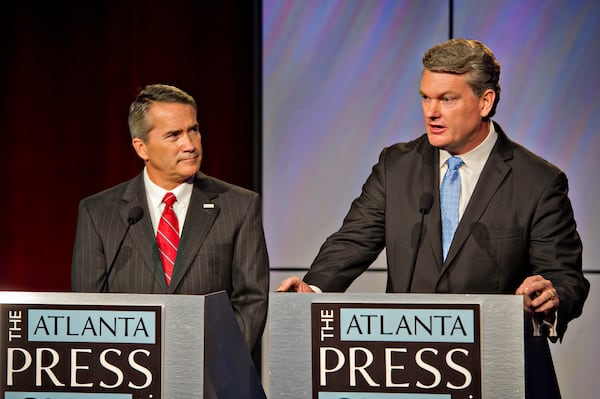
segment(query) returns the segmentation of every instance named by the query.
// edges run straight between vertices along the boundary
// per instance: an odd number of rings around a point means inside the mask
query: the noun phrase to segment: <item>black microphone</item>
[[[421,218],[419,226],[419,231],[412,262],[409,276],[408,281],[408,286],[406,292],[410,292],[412,287],[413,277],[416,266],[417,258],[421,243],[424,227],[424,217],[430,212],[433,202],[433,195],[428,192],[423,193],[419,199],[419,211],[421,214]]]
[[[119,245],[108,270],[104,278],[102,286],[100,291],[101,293],[106,292],[108,285],[108,281],[114,267],[117,258],[119,254],[125,239],[128,233],[130,228],[135,224],[142,218],[144,214],[144,210],[140,207],[132,207],[128,214],[127,220],[128,224],[126,229],[119,243]]]

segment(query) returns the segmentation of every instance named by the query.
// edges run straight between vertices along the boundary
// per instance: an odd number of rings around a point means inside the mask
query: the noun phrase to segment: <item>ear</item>
[[[133,138],[132,141],[132,145],[138,156],[146,162],[149,158],[146,148],[146,144],[142,139],[138,138]]]
[[[495,100],[496,95],[494,91],[491,89],[487,89],[480,98],[480,116],[483,118],[487,117],[491,111],[492,108]]]

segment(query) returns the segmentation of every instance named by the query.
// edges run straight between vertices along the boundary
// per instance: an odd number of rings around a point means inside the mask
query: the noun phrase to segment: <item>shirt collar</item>
[[[464,161],[465,166],[474,167],[478,169],[482,169],[490,154],[496,142],[498,135],[493,123],[490,119],[490,128],[487,136],[482,143],[470,151],[464,154],[460,154],[460,158]],[[441,149],[439,151],[439,168],[445,167],[447,159],[453,156],[445,150]]]
[[[160,207],[164,197],[167,192],[171,192],[176,196],[178,204],[183,205],[188,203],[191,197],[193,186],[194,176],[183,183],[171,190],[166,190],[153,182],[150,179],[147,172],[147,168],[144,168],[144,174],[143,174],[147,198],[151,207],[156,208]]]

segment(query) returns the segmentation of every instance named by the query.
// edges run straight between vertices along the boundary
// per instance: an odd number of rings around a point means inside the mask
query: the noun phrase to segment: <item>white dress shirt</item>
[[[148,176],[146,168],[144,168],[144,181],[147,199],[154,232],[155,236],[158,229],[158,225],[165,205],[162,201],[166,193],[170,192],[174,194],[177,200],[173,205],[173,209],[177,217],[179,226],[179,235],[181,236],[183,230],[183,226],[192,194],[193,184],[193,177],[186,182],[181,184],[172,190],[166,190],[152,182]]]
[[[490,129],[488,134],[482,143],[472,150],[464,154],[458,155],[465,163],[458,169],[461,182],[461,186],[459,208],[459,220],[461,219],[477,183],[483,169],[496,142],[498,136],[493,124],[490,120]],[[447,168],[447,161],[452,155],[447,151],[439,149],[440,181],[440,187]]]

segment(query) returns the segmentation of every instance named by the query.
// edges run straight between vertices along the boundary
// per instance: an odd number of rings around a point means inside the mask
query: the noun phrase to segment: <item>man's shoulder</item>
[[[103,190],[95,193],[86,197],[81,200],[81,203],[89,206],[93,206],[98,204],[102,204],[105,206],[109,203],[116,202],[120,201],[126,194],[125,193],[132,188],[133,183],[139,182],[140,176],[138,176],[128,180],[120,183]]]
[[[401,165],[405,163],[422,162],[432,162],[435,156],[435,148],[430,145],[425,133],[423,135],[413,140],[405,142],[399,142],[384,148],[379,159],[388,165]]]
[[[427,134],[423,134],[409,141],[402,142],[398,142],[388,147],[388,148],[396,150],[402,152],[408,152],[419,149],[425,147],[431,147],[427,138]]]
[[[414,153],[422,153],[425,151],[430,151],[433,147],[430,145],[426,134],[424,134],[410,141],[402,142],[398,142],[385,148],[384,150],[387,154],[392,155],[400,155]]]
[[[239,197],[245,197],[250,198],[258,195],[259,194],[251,190],[225,181],[205,174],[200,171],[196,176],[195,183],[196,187],[210,196],[213,195],[227,195]]]
[[[550,177],[563,173],[561,169],[550,161],[539,154],[535,153],[521,144],[511,140],[504,133],[500,135],[499,141],[502,147],[499,152],[506,162],[508,162],[511,167],[517,170],[526,170],[529,174],[533,173]]]

